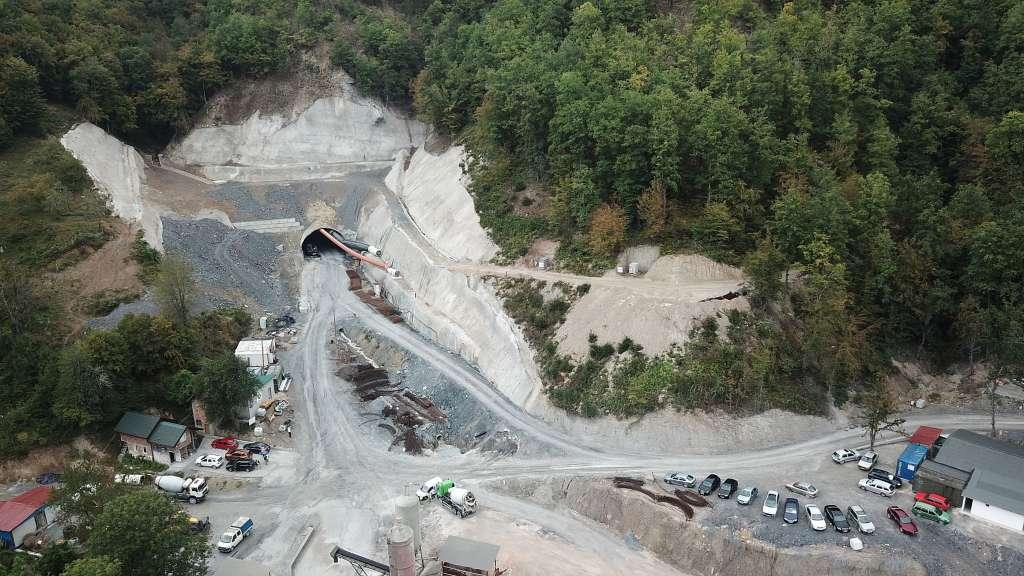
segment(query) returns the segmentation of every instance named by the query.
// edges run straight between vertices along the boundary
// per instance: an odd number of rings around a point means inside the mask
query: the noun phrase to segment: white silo
[[[421,543],[420,514],[420,504],[417,498],[410,495],[399,497],[396,502],[396,515],[397,521],[412,529],[414,536],[414,542],[415,550],[419,550]]]
[[[387,540],[389,558],[390,576],[416,576],[414,540],[413,530],[409,527],[402,524],[395,524],[388,533]]]

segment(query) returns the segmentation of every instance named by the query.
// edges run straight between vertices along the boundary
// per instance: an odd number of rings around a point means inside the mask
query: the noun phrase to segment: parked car
[[[230,451],[238,447],[238,442],[236,438],[232,437],[222,437],[224,438],[219,438],[212,441],[211,446],[212,448],[226,450]]]
[[[915,501],[929,504],[942,511],[948,511],[952,505],[947,498],[941,495],[934,493],[927,493],[923,491],[915,492]]]
[[[842,448],[833,452],[831,456],[833,461],[837,464],[843,464],[847,462],[859,460],[861,456],[860,452],[846,448]]]
[[[36,477],[35,480],[37,484],[44,485],[50,485],[61,482],[62,478],[62,474],[55,472],[47,472]]]
[[[220,468],[224,463],[224,457],[220,455],[206,454],[199,457],[195,462],[199,466],[203,467]]]
[[[694,476],[690,474],[686,474],[678,472],[674,472],[666,475],[662,480],[667,484],[692,488],[696,486],[696,480]]]
[[[813,530],[818,531],[823,531],[827,529],[826,521],[819,508],[815,505],[807,505],[805,509],[807,515],[810,523]]]
[[[903,484],[903,480],[899,477],[883,469],[877,468],[873,468],[868,474],[867,478],[870,478],[882,480],[890,484],[893,488],[897,489],[901,488]]]
[[[872,470],[877,461],[878,457],[877,453],[872,451],[868,451],[863,454],[859,460],[857,465],[859,469],[866,471]]]
[[[719,487],[721,480],[716,474],[709,474],[702,482],[698,488],[698,494],[705,496],[709,495]]]
[[[887,517],[896,523],[898,529],[903,533],[910,536],[914,536],[918,533],[918,529],[912,518],[901,508],[897,506],[891,506],[886,509]]]
[[[818,497],[818,489],[813,485],[808,482],[804,482],[796,482],[786,485],[786,488],[791,491],[812,498]]]
[[[258,461],[251,459],[245,459],[241,460],[237,460],[229,461],[226,468],[229,471],[238,471],[245,472],[254,470],[258,467],[259,463]]]
[[[784,505],[783,521],[788,524],[796,524],[799,519],[799,502],[797,498],[790,497],[785,500]]]
[[[863,490],[887,497],[890,497],[896,492],[888,482],[873,478],[866,478],[859,481],[858,486]]]
[[[758,487],[748,487],[741,490],[740,491],[737,496],[737,500],[738,504],[743,505],[748,505],[753,501],[757,499],[758,493]]]
[[[951,518],[949,512],[941,510],[930,504],[923,502],[915,502],[912,508],[911,512],[916,516],[924,518],[938,522],[942,524],[947,525],[951,522]]]
[[[230,461],[250,459],[252,455],[249,451],[243,448],[237,448],[227,452],[224,456],[225,459],[230,462]]]
[[[734,479],[730,478],[721,483],[717,496],[722,499],[729,499],[738,489],[738,481]]]
[[[851,531],[850,525],[840,508],[835,505],[827,505],[824,509],[824,514],[827,521],[832,525],[836,532],[847,533]]]
[[[847,511],[847,518],[851,525],[856,526],[861,533],[866,534],[874,533],[875,527],[872,521],[863,508],[857,505],[851,505]]]
[[[264,442],[252,442],[244,445],[243,448],[253,454],[264,455],[269,455],[272,449],[270,445]]]
[[[764,500],[762,508],[762,514],[767,516],[774,517],[777,515],[779,496],[779,492],[772,490],[767,493],[767,494]]]

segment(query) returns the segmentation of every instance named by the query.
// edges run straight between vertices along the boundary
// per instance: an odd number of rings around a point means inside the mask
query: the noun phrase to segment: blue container
[[[910,481],[914,479],[918,468],[928,455],[928,447],[920,444],[909,444],[898,459],[897,464],[896,475],[905,480]]]

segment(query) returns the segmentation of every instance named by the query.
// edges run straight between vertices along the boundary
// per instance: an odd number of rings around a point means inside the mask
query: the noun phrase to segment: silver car
[[[692,488],[696,486],[696,479],[693,475],[675,472],[677,473],[671,473],[665,476],[662,480],[667,484]]]
[[[861,456],[861,454],[855,450],[844,448],[836,450],[832,453],[831,457],[834,462],[838,464],[842,464],[847,462],[859,460]]]
[[[748,505],[757,498],[758,494],[758,487],[747,487],[741,490],[740,490],[737,496],[737,500],[738,504],[743,505]]]
[[[872,469],[875,465],[879,456],[874,451],[868,451],[863,454],[858,462],[858,466],[861,470],[868,471]]]
[[[813,485],[808,482],[804,482],[796,482],[786,485],[786,488],[791,491],[814,499],[818,494],[818,489]]]
[[[863,490],[890,498],[895,492],[894,488],[887,482],[872,478],[866,478],[859,481],[858,486]]]
[[[851,505],[847,511],[847,516],[848,520],[852,525],[856,526],[861,533],[866,534],[870,534],[875,532],[875,526],[865,511],[859,505]]]

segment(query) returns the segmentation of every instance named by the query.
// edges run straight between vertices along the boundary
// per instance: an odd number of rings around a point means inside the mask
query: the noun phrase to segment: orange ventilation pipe
[[[360,253],[340,242],[330,234],[328,230],[320,227],[319,232],[339,248],[351,256],[388,272],[388,265],[384,262],[380,260]]]

